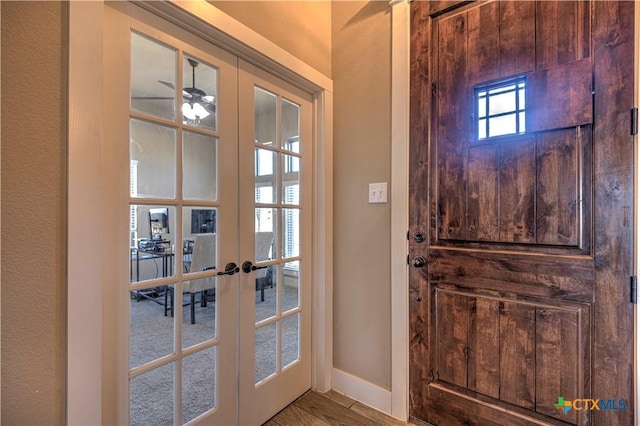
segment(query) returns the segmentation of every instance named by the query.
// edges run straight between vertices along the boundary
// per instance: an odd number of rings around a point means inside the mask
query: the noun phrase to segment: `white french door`
[[[121,251],[112,271],[115,293],[109,306],[117,315],[114,355],[121,361],[117,380],[119,420],[131,424],[261,424],[311,386],[310,338],[311,226],[311,96],[130,3],[115,3],[105,11],[111,37],[105,41],[105,138],[108,149],[105,171],[110,177],[107,190],[121,195],[104,221]]]
[[[241,199],[240,228],[256,231],[241,234],[241,259],[261,258],[259,241],[254,240],[272,232],[275,238],[270,259],[257,265],[268,268],[254,271],[263,277],[267,269],[274,285],[267,296],[269,300],[262,301],[261,289],[256,297],[254,273],[243,276],[240,291],[239,359],[240,373],[240,424],[261,424],[311,386],[311,288],[311,265],[310,261],[311,215],[311,96],[245,62],[239,61],[239,83],[240,195]]]

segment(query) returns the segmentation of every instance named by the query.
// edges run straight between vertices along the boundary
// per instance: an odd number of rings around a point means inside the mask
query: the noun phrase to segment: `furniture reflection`
[[[161,241],[166,244],[154,246],[150,249],[145,250],[135,247],[131,248],[130,253],[130,282],[136,282],[141,280],[140,273],[140,265],[146,261],[153,260],[156,264],[156,269],[160,260],[161,276],[165,277],[173,275],[173,264],[174,254],[170,247],[170,241]],[[167,285],[131,292],[138,302],[143,299],[147,299],[164,306],[165,316],[169,311],[166,301],[167,295]],[[158,278],[159,272],[157,268],[155,276],[149,278]],[[158,298],[164,294],[164,303]]]
[[[197,272],[215,268],[216,250],[216,234],[201,234],[196,236],[193,246],[188,272]],[[201,306],[206,307],[209,290],[213,290],[215,293],[216,277],[211,277],[189,280],[183,282],[183,294],[190,294],[190,314],[191,324],[195,324],[195,313],[196,295],[200,293],[200,300]],[[170,297],[171,297],[170,306],[172,317],[173,315],[173,290],[171,290]]]
[[[255,249],[256,263],[262,261],[269,260],[269,256],[275,236],[273,232],[255,232]],[[255,270],[256,286],[256,290],[260,290],[260,301],[264,302],[265,298],[264,293],[265,286],[269,286],[273,287],[272,272],[271,274],[272,266]]]

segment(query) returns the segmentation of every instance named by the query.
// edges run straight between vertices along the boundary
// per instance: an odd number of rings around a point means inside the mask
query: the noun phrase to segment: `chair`
[[[255,232],[255,249],[256,263],[260,261],[268,260],[270,251],[274,240],[274,232]],[[273,283],[271,279],[271,267],[262,269],[258,269],[255,271],[256,285],[256,290],[260,290],[260,299],[263,303],[264,299],[265,301],[264,290],[267,284],[273,287]]]
[[[201,271],[215,267],[216,259],[216,234],[201,234],[196,236],[191,257],[191,262],[189,271],[194,272]],[[208,290],[215,289],[216,281],[216,277],[208,277],[183,282],[183,294],[190,293],[190,302],[191,324],[195,324],[195,305],[196,293],[201,293],[201,306],[205,307],[207,303],[207,294]]]

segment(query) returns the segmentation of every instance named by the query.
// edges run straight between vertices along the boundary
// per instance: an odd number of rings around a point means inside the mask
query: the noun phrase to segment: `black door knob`
[[[422,232],[416,232],[413,234],[413,238],[415,242],[419,243],[423,243],[426,239],[426,235]]]
[[[242,265],[242,270],[243,272],[248,273],[259,269],[263,269],[267,268],[267,266],[263,266],[259,267],[255,265],[250,261],[245,261]]]
[[[225,271],[223,272],[218,272],[217,275],[233,275],[241,270],[240,269],[234,262],[233,262],[231,262],[225,265]]]
[[[411,262],[412,266],[416,268],[421,268],[425,266],[427,262],[426,261],[423,256],[417,256],[413,258]]]

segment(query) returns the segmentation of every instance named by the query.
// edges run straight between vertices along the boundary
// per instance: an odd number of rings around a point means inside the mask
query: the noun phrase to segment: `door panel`
[[[240,60],[239,71],[239,117],[243,124],[240,129],[240,160],[241,228],[250,231],[241,234],[241,258],[261,268],[243,273],[240,286],[239,370],[250,374],[240,374],[239,393],[241,408],[239,414],[239,424],[262,424],[311,387],[311,259],[310,252],[311,230],[311,144],[312,100],[310,95],[250,64]],[[265,237],[269,248],[265,251],[260,248]]]
[[[412,2],[411,75],[410,235],[428,232],[429,240],[410,239],[410,257],[425,256],[427,268],[410,268],[410,415],[434,424],[502,423],[507,424],[630,424],[633,418],[632,368],[633,317],[628,284],[632,266],[633,144],[628,128],[633,86],[633,5],[625,2],[547,2],[490,1],[481,3],[449,2]],[[604,409],[582,408],[581,399],[605,400]],[[566,409],[563,401],[579,401]]]

